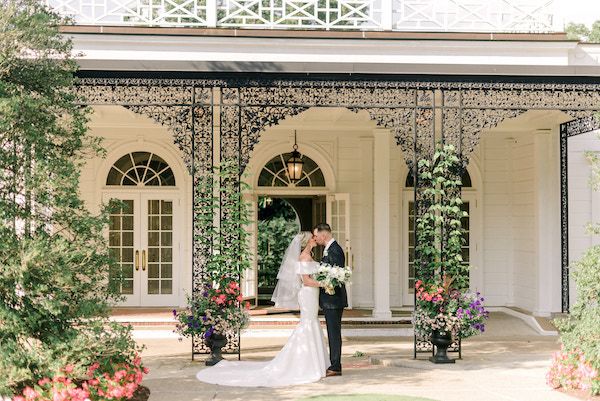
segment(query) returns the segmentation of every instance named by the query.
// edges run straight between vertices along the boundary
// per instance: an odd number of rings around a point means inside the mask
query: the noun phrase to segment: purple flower
[[[211,326],[206,332],[204,337],[207,338],[211,336],[213,334],[214,330],[213,326]]]
[[[174,308],[172,312],[174,317],[175,315],[176,317],[177,313],[176,308],[175,310]]]

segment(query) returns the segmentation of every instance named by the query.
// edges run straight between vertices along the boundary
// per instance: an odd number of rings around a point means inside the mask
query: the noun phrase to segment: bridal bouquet
[[[335,294],[335,287],[340,286],[350,281],[352,273],[351,268],[348,266],[344,267],[334,266],[327,264],[320,264],[320,265],[317,271],[314,275],[314,279],[322,284],[327,294],[331,295]]]

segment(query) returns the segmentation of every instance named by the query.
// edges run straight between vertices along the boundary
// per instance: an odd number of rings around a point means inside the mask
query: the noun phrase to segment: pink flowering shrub
[[[593,394],[598,393],[598,388],[600,384],[600,377],[597,369],[593,367],[580,350],[576,350],[572,352],[567,352],[562,345],[560,350],[553,355],[551,367],[546,376],[547,384],[553,388],[579,389],[592,392]]]
[[[86,377],[82,379],[73,377],[74,365],[68,365],[57,375],[51,379],[46,377],[41,379],[33,386],[27,386],[20,395],[15,396],[12,401],[100,401],[111,400],[118,401],[131,399],[141,383],[144,374],[148,374],[148,369],[142,366],[140,357],[136,356],[132,362],[116,364],[108,369],[103,369],[98,361],[88,367]]]
[[[561,351],[554,355],[550,371],[547,376],[547,383],[554,388],[563,387],[569,389],[580,389],[588,391],[592,395],[600,394],[600,346],[600,246],[596,245],[588,249],[579,261],[572,265],[572,275],[577,287],[577,300],[571,308],[568,316],[554,321],[560,332]]]

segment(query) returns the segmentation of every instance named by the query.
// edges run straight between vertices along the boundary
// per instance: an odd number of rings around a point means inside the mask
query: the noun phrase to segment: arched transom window
[[[295,183],[290,180],[286,166],[286,161],[291,157],[291,153],[284,153],[273,158],[265,164],[259,176],[258,182],[258,186],[267,187],[285,187],[289,186],[304,187],[325,187],[325,179],[320,167],[310,158],[305,155],[300,155],[304,163],[303,167],[302,178]]]
[[[133,152],[123,156],[114,163],[107,176],[106,185],[117,186],[175,186],[175,178],[171,167],[160,157],[155,154],[148,152]]]
[[[472,187],[472,183],[471,178],[467,170],[465,168],[464,170],[461,179],[462,184],[462,188],[470,188]],[[406,188],[410,188],[414,187],[414,177],[412,171],[407,174],[407,176],[405,182],[405,186]]]

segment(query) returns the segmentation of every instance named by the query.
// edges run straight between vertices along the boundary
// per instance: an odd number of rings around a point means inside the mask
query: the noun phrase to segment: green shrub
[[[89,213],[79,195],[79,172],[86,159],[103,153],[99,140],[88,135],[86,125],[89,111],[74,90],[74,73],[77,66],[71,55],[72,43],[57,31],[64,22],[59,16],[49,11],[38,0],[3,0],[0,16],[0,324],[0,395],[16,394],[44,377],[55,377],[67,365],[83,373],[92,362],[103,363],[107,370],[115,363],[133,359],[137,351],[128,329],[108,322],[109,305],[119,297],[108,289],[108,273],[113,264],[103,235],[107,224],[107,209],[98,216]]]
[[[589,388],[592,394],[600,394],[600,349],[600,246],[596,245],[588,249],[580,260],[572,265],[572,275],[577,287],[577,302],[573,305],[567,318],[554,320],[560,331],[560,339],[562,346],[562,353],[566,358],[555,358],[556,365],[560,362],[564,364],[570,361],[577,378],[576,383],[581,383],[573,386],[564,381],[560,384],[566,387]],[[555,382],[560,382],[561,378],[557,378]]]

